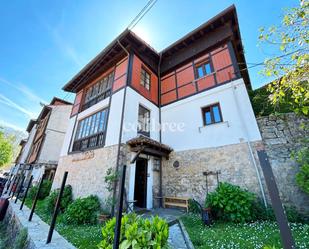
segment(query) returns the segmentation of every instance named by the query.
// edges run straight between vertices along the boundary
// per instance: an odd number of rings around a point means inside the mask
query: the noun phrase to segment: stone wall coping
[[[21,226],[21,228],[27,228],[28,232],[28,236],[29,244],[28,248],[35,249],[40,249],[44,248],[53,249],[75,249],[75,247],[61,236],[58,232],[54,230],[52,239],[51,243],[47,244],[46,245],[46,241],[49,229],[49,225],[44,222],[35,214],[34,214],[31,222],[28,221],[29,215],[31,210],[24,205],[23,210],[19,210],[20,203],[15,204],[12,199],[9,204],[7,215],[11,214],[18,224],[19,223]]]

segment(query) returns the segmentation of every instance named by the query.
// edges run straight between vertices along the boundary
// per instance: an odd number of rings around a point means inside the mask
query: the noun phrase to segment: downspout
[[[123,99],[121,116],[120,127],[117,152],[116,168],[116,172],[118,172],[119,168],[120,154],[120,150],[122,138],[123,125],[124,117],[125,106],[126,96],[126,92],[129,79],[130,61],[131,60],[130,55],[126,48],[121,44],[119,40],[117,40],[117,42],[122,49],[124,50],[128,57],[128,64],[127,75],[126,84],[124,90],[124,94]],[[117,181],[114,182],[113,195],[113,200],[117,199],[116,198],[116,195]],[[115,205],[114,203],[112,204],[111,215],[114,216],[115,209]]]
[[[161,52],[160,54],[158,66],[158,87],[159,91],[158,95],[159,111],[159,142],[162,143],[162,137],[161,120],[161,74],[160,70],[162,54]],[[160,163],[159,166],[160,170],[159,179],[159,195],[160,199],[159,207],[162,208],[162,171],[162,157],[159,162]]]
[[[234,84],[234,82],[232,82],[233,95],[236,106],[237,107],[242,127],[245,132],[246,140],[247,145],[249,149],[249,152],[251,160],[252,161],[255,168],[256,173],[258,180],[260,189],[265,207],[267,207],[267,203],[263,187],[261,179],[261,176],[256,163],[253,152],[252,147],[250,143],[249,137],[249,133],[246,125],[245,124],[244,120],[240,107],[236,94],[236,88],[237,88]]]

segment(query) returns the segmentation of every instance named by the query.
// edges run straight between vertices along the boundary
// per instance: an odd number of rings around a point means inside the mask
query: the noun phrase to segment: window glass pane
[[[203,69],[202,65],[201,67],[199,67],[197,68],[198,78],[200,78],[204,76]]]
[[[98,132],[100,118],[101,112],[100,112],[96,114],[96,121],[94,127],[94,131],[93,132],[94,134]]]
[[[104,131],[105,130],[105,126],[104,128],[105,124],[104,125],[105,121],[105,117],[106,111],[102,111],[101,114],[99,126],[99,131]]]
[[[94,132],[96,121],[97,114],[95,114],[92,116],[91,125],[91,129],[90,133],[91,135],[95,133]]]
[[[223,121],[221,119],[220,111],[219,110],[219,106],[215,105],[217,106],[213,106],[212,111],[213,111],[214,121],[215,123]]]
[[[141,106],[139,106],[138,121],[138,131],[149,132],[150,130],[150,111],[145,108]]]
[[[211,115],[210,111],[206,111],[208,112],[205,112],[205,124],[208,125],[212,123]]]
[[[204,65],[206,74],[210,74],[212,71],[211,70],[210,63],[208,63]]]

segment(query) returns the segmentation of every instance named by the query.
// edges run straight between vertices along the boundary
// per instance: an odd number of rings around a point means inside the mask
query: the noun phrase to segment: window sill
[[[202,131],[211,127],[219,126],[223,126],[230,127],[229,122],[227,121],[222,121],[224,122],[215,123],[208,125],[206,125],[199,127],[198,128],[199,133],[203,132]]]
[[[84,149],[84,150],[75,151],[71,151],[67,154],[70,155],[78,154],[90,151],[95,150],[102,148],[106,147],[104,146],[106,145],[100,145],[102,146],[98,146]]]

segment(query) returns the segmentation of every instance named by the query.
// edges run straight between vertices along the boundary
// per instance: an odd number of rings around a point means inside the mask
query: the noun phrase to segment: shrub
[[[193,199],[189,199],[189,212],[194,213],[201,213],[201,207],[197,201]]]
[[[96,223],[97,219],[97,215],[100,209],[100,204],[98,199],[97,196],[92,195],[85,198],[79,198],[72,202],[67,208],[64,214],[64,221],[68,224],[92,224]]]
[[[253,203],[252,208],[252,220],[256,221],[257,220],[264,220],[275,221],[276,219],[272,208],[269,206],[266,208],[260,199],[256,199]]]
[[[292,153],[292,158],[296,160],[296,161],[300,166],[299,172],[296,175],[296,182],[299,187],[307,194],[309,195],[309,146],[304,146],[304,147],[300,149],[296,152]],[[307,138],[306,137],[302,143],[309,144],[309,139]],[[305,129],[309,129],[309,127],[305,127]]]
[[[28,232],[26,228],[23,228],[18,234],[14,242],[13,249],[22,249],[26,248],[28,235]]]
[[[60,211],[62,212],[66,211],[65,210],[72,201],[72,188],[70,185],[66,185],[68,186],[65,186],[61,201],[60,206]],[[57,189],[53,191],[52,191],[50,195],[46,198],[46,208],[49,213],[52,213],[54,210],[56,203],[60,190],[61,189]]]
[[[209,194],[208,195],[206,201],[206,206],[211,208],[217,217],[227,221],[230,221],[238,223],[241,222],[250,221],[252,218],[252,210],[253,200],[255,200],[255,195],[248,191],[242,189],[238,186],[233,185],[228,183],[223,183],[221,182],[215,191]]]
[[[155,217],[151,220],[139,218],[136,214],[130,214],[122,217],[121,227],[120,248],[167,248],[168,244],[167,242],[168,238],[169,230],[167,222],[159,217]],[[103,239],[98,246],[101,249],[111,249],[113,244],[114,236],[114,232],[116,221],[115,217],[104,225],[102,229],[102,233]]]
[[[52,185],[52,182],[48,180],[43,180],[43,181],[40,192],[38,198],[38,199],[42,200],[49,195],[50,190]],[[33,200],[34,199],[36,194],[38,190],[38,186],[34,186],[32,187],[31,187],[28,194],[28,198]]]

